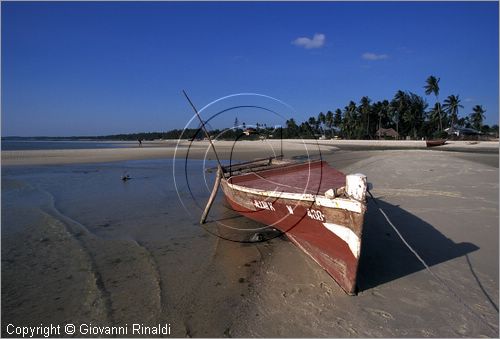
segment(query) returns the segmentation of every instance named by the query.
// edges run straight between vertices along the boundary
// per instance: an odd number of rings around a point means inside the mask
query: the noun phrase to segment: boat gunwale
[[[278,191],[268,191],[230,183],[226,178],[222,180],[227,184],[229,188],[242,192],[256,195],[258,196],[299,201],[305,201],[314,202],[316,205],[329,208],[345,209],[357,213],[363,213],[366,208],[366,204],[357,200],[350,198],[343,198],[337,197],[333,198],[329,198],[324,195],[312,194],[294,193]]]

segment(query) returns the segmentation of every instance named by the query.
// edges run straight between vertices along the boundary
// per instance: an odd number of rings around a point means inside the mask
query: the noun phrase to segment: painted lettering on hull
[[[308,209],[307,213],[308,217],[314,220],[323,221],[325,220],[325,216],[324,215],[320,210]]]
[[[275,211],[275,209],[272,204],[271,202],[265,201],[254,200],[253,202],[255,207],[262,209],[270,210],[271,211]]]

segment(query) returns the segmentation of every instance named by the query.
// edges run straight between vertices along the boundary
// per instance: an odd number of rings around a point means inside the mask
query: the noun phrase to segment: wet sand
[[[209,176],[206,190],[201,161],[189,161],[186,170],[182,159],[188,153],[184,147],[177,165],[168,159],[174,154],[159,147],[133,149],[110,159],[107,150],[91,151],[84,157],[73,152],[46,157],[31,153],[2,154],[2,336],[8,336],[5,326],[10,323],[20,326],[73,323],[106,326],[140,323],[152,325],[170,323],[172,336],[221,337],[229,336],[304,337],[498,337],[498,174],[498,153],[469,153],[420,150],[372,150],[346,151],[332,145],[316,146],[306,148],[312,157],[320,155],[345,173],[361,172],[367,175],[379,204],[411,245],[431,267],[440,280],[436,280],[403,244],[378,211],[375,203],[370,200],[363,241],[358,296],[348,297],[323,270],[282,236],[268,235],[271,240],[257,244],[243,243],[237,240],[248,240],[253,232],[230,231],[219,224],[237,228],[254,229],[262,226],[236,215],[225,207],[220,194],[204,230],[196,223],[213,179]],[[278,145],[261,147],[237,145],[236,158],[247,159],[272,154]],[[285,156],[296,156],[306,154],[304,145],[286,145]],[[206,146],[201,142],[198,148],[190,149],[188,158],[205,159]],[[226,160],[231,153],[231,145],[224,145],[219,155]],[[120,176],[129,173],[133,179],[122,183]],[[143,158],[137,158],[137,153],[156,149]],[[215,232],[233,241],[224,240],[211,234]],[[163,158],[168,160],[127,160]]]
[[[242,308],[247,311],[233,333],[237,336],[287,336],[292,337],[313,336],[352,337],[463,337],[498,336],[498,156],[494,156],[496,167],[475,162],[475,155],[414,151],[374,151],[370,152],[355,152],[347,158],[363,155],[364,159],[339,166],[346,172],[361,172],[366,174],[374,187],[372,192],[380,205],[410,244],[447,286],[436,280],[405,246],[378,211],[376,205],[370,200],[366,221],[359,275],[360,292],[357,297],[349,297],[312,261],[287,242],[273,246],[273,255],[262,267],[251,299]],[[341,164],[343,159],[335,160],[335,154],[326,158],[332,163]]]

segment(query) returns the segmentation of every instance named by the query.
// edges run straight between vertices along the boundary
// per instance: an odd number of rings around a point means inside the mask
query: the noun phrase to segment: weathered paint
[[[359,258],[360,254],[361,240],[352,230],[347,227],[335,224],[336,223],[322,223],[325,227],[347,243],[353,254],[356,258]]]
[[[288,238],[327,271],[348,294],[355,294],[358,263],[361,248],[362,228],[366,207],[364,199],[366,188],[366,177],[362,175],[354,175],[352,182],[358,190],[351,193],[359,200],[353,198],[328,198],[323,195],[302,194],[298,192],[286,192],[273,189],[266,191],[263,182],[259,181],[257,186],[247,177],[245,181],[235,177],[222,179],[222,189],[229,203],[234,210],[247,217],[279,229],[287,234]],[[267,180],[286,172],[286,168],[272,174],[267,173]],[[299,185],[305,181],[296,181],[294,188],[298,191]],[[337,189],[341,182],[336,177]],[[269,184],[271,189],[276,181],[269,180],[274,184]],[[329,189],[322,187],[323,194]],[[322,169],[323,163],[321,167],[316,165],[315,169]],[[232,183],[233,179],[239,184]],[[253,201],[260,201],[257,205]]]
[[[338,198],[332,199],[325,196],[309,194],[290,193],[279,191],[268,191],[260,189],[251,188],[236,184],[228,183],[228,184],[232,189],[265,197],[274,198],[286,199],[294,201],[306,201],[313,202],[318,205],[331,208],[338,208],[347,210],[358,213],[361,213],[363,208],[363,203],[357,200]]]
[[[366,176],[362,174],[354,174],[346,176],[346,192],[349,197],[358,201],[365,201],[367,183]]]

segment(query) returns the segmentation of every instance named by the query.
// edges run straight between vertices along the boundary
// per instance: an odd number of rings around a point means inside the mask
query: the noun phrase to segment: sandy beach
[[[188,157],[213,159],[213,154],[210,150],[210,145],[208,141],[167,140],[143,142],[143,147],[128,143],[131,147],[99,149],[71,149],[2,151],[2,165],[37,165],[60,164],[89,163],[147,159],[170,158],[174,157],[179,158]],[[240,161],[279,154],[282,147],[287,152],[286,156],[311,155],[339,150],[362,150],[427,149],[424,141],[349,140],[302,140],[292,139],[280,141],[271,139],[263,141],[238,141],[236,145],[233,141],[214,141],[221,158],[228,159],[233,155]],[[499,153],[499,141],[448,141],[445,145],[429,149],[443,151],[487,153]]]
[[[219,228],[217,221],[240,228],[260,226],[227,210],[220,193],[204,229],[197,222],[213,179],[202,170],[215,164],[207,142],[162,142],[144,143],[143,147],[109,149],[2,151],[2,336],[10,336],[5,325],[36,326],[40,324],[118,326],[169,324],[174,337],[498,337],[499,269],[499,201],[498,142],[451,142],[440,149],[426,149],[424,141],[364,143],[325,140],[317,142],[284,140],[282,149],[286,157],[321,157],[343,173],[366,173],[377,202],[369,200],[359,275],[359,294],[349,297],[319,266],[282,236],[257,244],[227,241],[211,234]],[[278,140],[246,142],[215,142],[221,159],[245,160],[279,154],[281,145]],[[429,264],[432,274],[420,263],[378,211],[382,208],[410,245]],[[153,335],[132,334],[130,330],[125,337],[149,337]],[[133,179],[125,182],[119,179],[126,172]],[[78,332],[77,337],[100,336]]]

